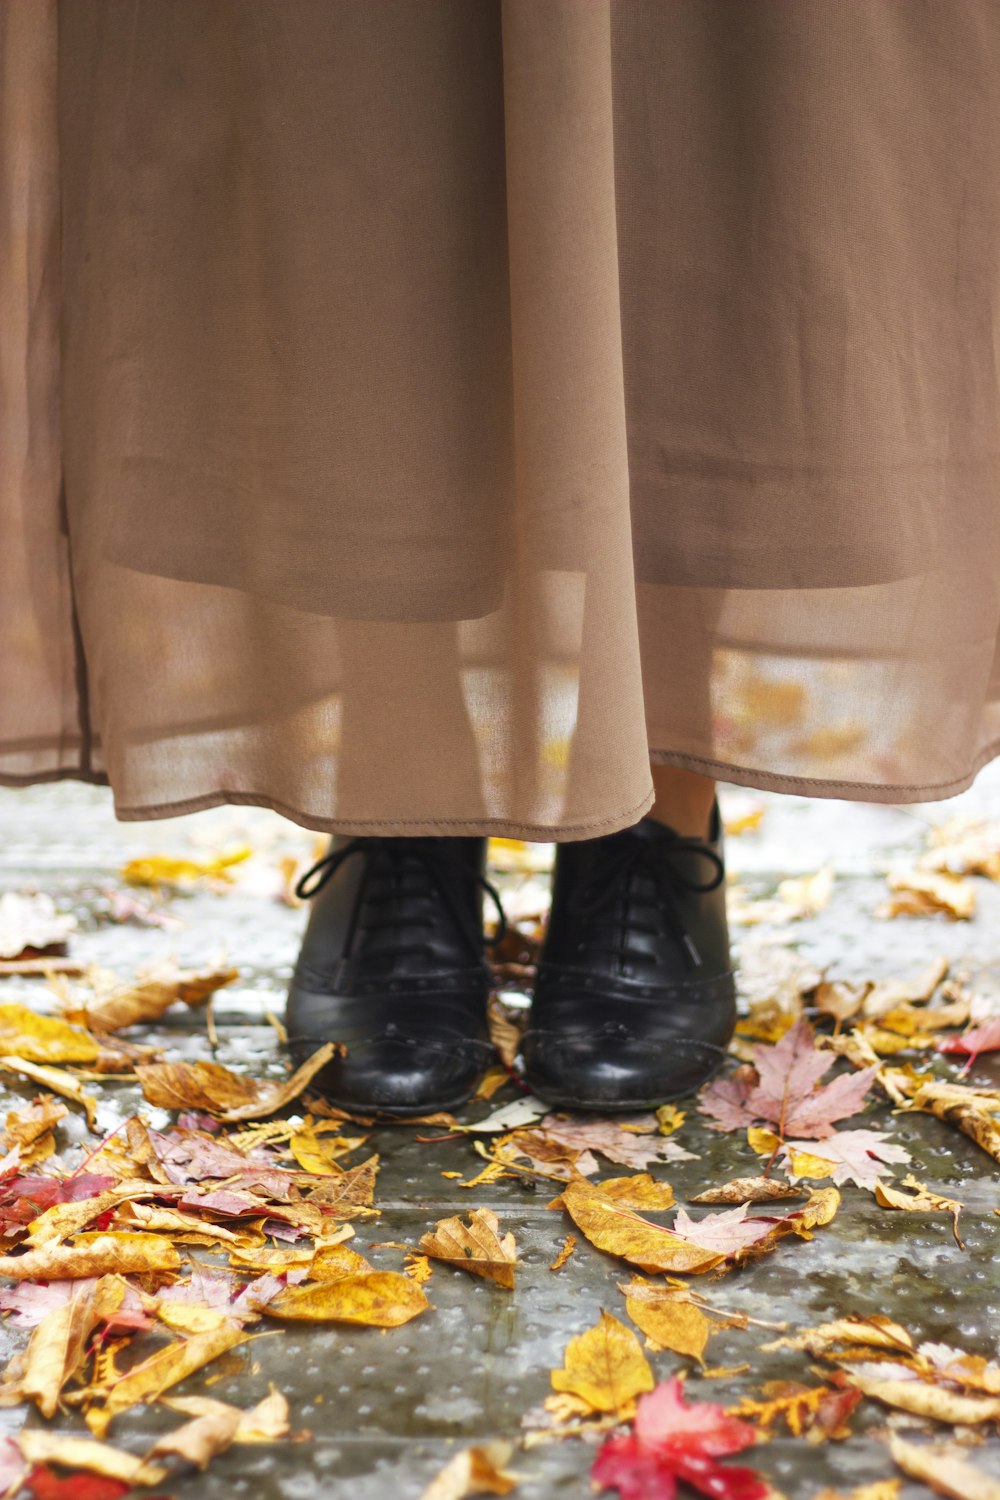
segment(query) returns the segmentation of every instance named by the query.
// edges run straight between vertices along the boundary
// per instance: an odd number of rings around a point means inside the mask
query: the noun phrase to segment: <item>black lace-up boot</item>
[[[313,1085],[343,1109],[410,1115],[457,1107],[468,1099],[493,1057],[486,1018],[492,973],[484,957],[482,894],[485,889],[496,903],[500,922],[492,943],[502,940],[506,924],[497,894],[484,876],[487,839],[472,837],[335,837],[328,852],[298,881],[297,894],[315,898],[288,995],[286,1023],[293,1059],[300,1064],[327,1040],[343,1042],[347,1048],[316,1077]]]
[[[543,1100],[558,1107],[612,1111],[652,1107],[690,1093],[718,1069],[736,1024],[735,985],[730,963],[719,813],[714,807],[708,839],[686,838],[648,816],[632,828],[604,837],[557,845],[550,919],[539,962],[533,1004],[522,1044],[528,1083]]]

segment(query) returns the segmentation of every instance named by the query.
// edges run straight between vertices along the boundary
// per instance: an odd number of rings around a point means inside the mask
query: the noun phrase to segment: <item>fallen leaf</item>
[[[59,1476],[46,1466],[36,1466],[25,1475],[24,1483],[36,1500],[119,1500],[131,1491],[133,1486],[123,1481],[83,1472],[78,1472],[65,1476]]]
[[[907,1476],[923,1481],[938,1494],[948,1497],[952,1500],[1000,1500],[1000,1484],[968,1459],[962,1449],[952,1445],[917,1445],[904,1440],[897,1433],[889,1433],[889,1447],[892,1458]]]
[[[706,1214],[699,1221],[692,1220],[683,1208],[678,1209],[672,1229],[674,1233],[691,1244],[726,1257],[734,1255],[748,1246],[768,1236],[772,1222],[765,1218],[747,1219],[745,1204],[727,1211]]]
[[[250,1336],[240,1322],[230,1321],[159,1350],[121,1376],[106,1390],[104,1407],[98,1414],[104,1425],[115,1415],[142,1401],[154,1400],[172,1386],[244,1341]]]
[[[994,1017],[989,1020],[967,1031],[961,1035],[938,1041],[937,1048],[940,1052],[966,1055],[972,1060],[981,1052],[1000,1050],[1000,1017]]]
[[[886,878],[892,898],[875,912],[877,916],[890,918],[902,915],[924,916],[942,914],[953,920],[970,920],[975,910],[975,889],[970,880],[949,874],[917,869],[892,871]]]
[[[818,1082],[833,1063],[830,1054],[817,1050],[809,1023],[802,1018],[774,1046],[760,1045],[753,1048],[754,1068],[741,1068],[730,1078],[710,1084],[700,1095],[700,1110],[718,1122],[711,1128],[734,1129],[764,1121],[775,1126],[779,1136],[793,1135],[819,1139],[833,1134],[833,1121],[859,1112],[879,1068],[875,1066],[839,1076],[826,1086]]]
[[[647,1271],[679,1274],[704,1272],[716,1266],[725,1258],[722,1253],[697,1247],[608,1197],[597,1187],[584,1180],[571,1183],[553,1204],[564,1207],[589,1241],[597,1248],[625,1259]]]
[[[167,1470],[105,1443],[88,1439],[29,1429],[21,1432],[16,1440],[26,1461],[30,1464],[53,1464],[75,1470],[84,1470],[129,1484],[153,1485],[161,1483],[167,1476]]]
[[[38,1064],[19,1056],[5,1055],[0,1057],[0,1069],[20,1074],[40,1084],[52,1092],[80,1105],[84,1110],[89,1128],[95,1130],[97,1101],[93,1096],[86,1094],[80,1081],[58,1068]]]
[[[591,1468],[592,1479],[602,1487],[617,1489],[623,1500],[649,1500],[653,1495],[668,1500],[675,1494],[675,1481],[680,1479],[714,1500],[768,1500],[769,1486],[754,1470],[720,1464],[717,1460],[754,1445],[759,1437],[754,1427],[726,1414],[722,1407],[711,1403],[686,1403],[682,1381],[673,1377],[639,1399],[633,1433],[626,1436],[613,1436],[605,1440]]]
[[[30,1062],[45,1064],[87,1064],[96,1060],[99,1053],[98,1042],[85,1031],[56,1018],[44,1015],[17,1004],[1,1004],[0,1009],[0,1053],[7,1055],[13,1054]]]
[[[657,1345],[704,1364],[703,1354],[709,1338],[722,1325],[712,1320],[685,1294],[637,1279],[620,1288],[625,1293],[627,1314],[647,1337]]]
[[[44,1417],[51,1418],[57,1410],[62,1388],[84,1363],[87,1341],[94,1328],[111,1316],[120,1304],[126,1290],[126,1284],[117,1277],[106,1276],[89,1285],[74,1288],[65,1302],[48,1313],[34,1329],[26,1349],[16,1357],[19,1372],[12,1385],[18,1399],[34,1401]]]
[[[221,1410],[236,1412],[238,1420],[234,1437],[236,1443],[252,1443],[271,1442],[287,1436],[289,1432],[289,1407],[285,1396],[272,1387],[270,1393],[253,1407],[245,1411],[205,1397],[165,1397],[162,1403],[172,1409],[197,1417],[210,1415]]]
[[[551,1371],[551,1381],[554,1391],[574,1396],[593,1412],[610,1412],[623,1419],[631,1415],[636,1397],[644,1392],[652,1391],[655,1384],[653,1374],[634,1333],[602,1308],[598,1324],[572,1339],[566,1347],[563,1368]]]
[[[487,1016],[490,1039],[507,1070],[513,1067],[520,1047],[521,1035],[525,1026],[526,1013],[516,1011],[505,1005],[498,996],[492,994],[488,1005]],[[504,1082],[509,1077],[505,1070],[503,1076]]]
[[[801,1198],[807,1195],[805,1190],[797,1185],[766,1177],[739,1178],[704,1191],[688,1200],[694,1204],[743,1204],[767,1202]],[[779,1144],[776,1137],[771,1136],[775,1145]]]
[[[230,868],[250,857],[252,850],[248,847],[242,847],[225,854],[220,854],[208,860],[201,860],[156,854],[135,858],[127,862],[121,871],[122,878],[130,884],[158,888],[163,886],[186,887],[204,880],[217,885],[232,882]]]
[[[908,1163],[911,1153],[868,1128],[849,1131],[836,1132],[823,1138],[819,1144],[809,1140],[787,1140],[782,1144],[783,1159],[794,1178],[830,1178],[836,1186],[849,1181],[860,1187],[874,1189],[886,1170],[885,1163]]]
[[[382,1327],[399,1326],[422,1312],[430,1305],[424,1293],[414,1281],[401,1273],[378,1271],[287,1288],[268,1307],[268,1314],[291,1320],[318,1322],[328,1321],[354,1323]]]
[[[670,1209],[674,1203],[674,1193],[669,1183],[653,1179],[648,1172],[630,1176],[605,1179],[598,1184],[601,1192],[624,1207],[655,1212]]]
[[[937,1194],[917,1180],[911,1173],[903,1179],[903,1188],[910,1188],[910,1192],[901,1191],[898,1187],[887,1187],[880,1182],[875,1185],[876,1200],[880,1206],[891,1209],[912,1212],[943,1212],[951,1214],[953,1222],[953,1235],[960,1249],[966,1249],[958,1230],[958,1220],[963,1203]]]
[[[1000,1420],[1000,1397],[959,1392],[915,1378],[903,1379],[884,1379],[868,1376],[855,1369],[848,1369],[848,1378],[866,1396],[898,1410],[955,1425],[971,1425]]]
[[[158,1235],[138,1233],[98,1234],[92,1236],[82,1235],[73,1246],[52,1243],[19,1255],[0,1256],[0,1276],[16,1280],[51,1280],[72,1279],[116,1273],[124,1275],[174,1270],[180,1266],[180,1257],[175,1247]]]
[[[558,1271],[564,1266],[576,1248],[577,1240],[575,1235],[569,1233],[566,1237],[560,1250],[551,1264],[549,1270]]]
[[[232,983],[238,976],[238,970],[231,968],[216,970],[181,970],[172,960],[138,971],[133,981],[116,985],[81,1007],[67,1006],[65,1014],[97,1032],[112,1033],[129,1026],[156,1020],[175,1003],[182,1002],[192,1008],[203,1006],[217,990]]]
[[[476,1208],[470,1211],[466,1225],[458,1215],[440,1220],[433,1231],[422,1235],[419,1246],[427,1255],[513,1290],[517,1256],[514,1235],[509,1232],[500,1239],[498,1217],[489,1210]]]
[[[826,1488],[816,1494],[812,1500],[899,1500],[901,1481],[897,1479],[885,1479],[853,1488],[849,1495]]]
[[[677,1143],[660,1135],[656,1116],[648,1116],[647,1127],[640,1133],[636,1128],[610,1121],[563,1121],[556,1114],[545,1117],[531,1133],[579,1151],[594,1151],[615,1163],[641,1170],[653,1162],[694,1159]]]
[[[209,1062],[148,1064],[137,1066],[136,1074],[148,1103],[167,1109],[199,1109],[228,1122],[256,1119],[270,1115],[297,1097],[338,1049],[339,1043],[327,1042],[286,1080],[256,1080],[235,1073],[219,1064]]]
[[[456,1454],[423,1491],[419,1500],[464,1500],[468,1497],[486,1494],[508,1494],[521,1481],[519,1476],[506,1472],[504,1467],[513,1451],[512,1444],[501,1441],[494,1441],[472,1446]]]
[[[149,1457],[174,1455],[204,1471],[213,1458],[230,1447],[234,1441],[243,1415],[238,1409],[224,1406],[220,1403],[218,1409],[195,1416],[179,1427],[157,1439],[149,1451]]]
[[[807,1387],[794,1382],[772,1381],[764,1385],[764,1400],[756,1401],[744,1396],[738,1405],[729,1409],[731,1415],[754,1419],[763,1432],[769,1435],[776,1422],[782,1421],[794,1436],[817,1435],[820,1440],[830,1437],[843,1439],[851,1435],[845,1420],[861,1399],[858,1390],[839,1391],[829,1386]]]
[[[26,894],[8,891],[0,895],[0,959],[15,960],[25,956],[65,953],[68,940],[77,927],[76,919],[71,915],[58,913],[51,897],[44,893]]]

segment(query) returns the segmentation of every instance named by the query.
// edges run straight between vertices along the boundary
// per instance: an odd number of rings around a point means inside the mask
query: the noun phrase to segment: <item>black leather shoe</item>
[[[386,1112],[402,1116],[458,1107],[469,1098],[494,1056],[486,1017],[492,974],[484,956],[482,893],[485,889],[496,902],[500,922],[491,943],[502,941],[506,924],[497,894],[484,875],[487,839],[474,837],[337,837],[326,854],[298,881],[297,895],[315,898],[288,994],[286,1026],[293,1059],[299,1064],[327,1040],[345,1043],[346,1054],[334,1057],[312,1082],[331,1102],[354,1112]]]
[[[650,1108],[692,1092],[721,1066],[736,1023],[735,982],[730,962],[719,812],[715,805],[708,839],[686,838],[647,816],[632,828],[604,837],[557,844],[549,925],[540,955],[532,1006],[522,1043],[527,1083],[540,1098],[554,1106],[610,1112]]]

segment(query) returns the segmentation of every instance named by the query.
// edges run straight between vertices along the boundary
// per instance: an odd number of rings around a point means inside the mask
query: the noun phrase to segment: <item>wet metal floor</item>
[[[273,1383],[289,1398],[294,1429],[308,1429],[312,1440],[233,1449],[170,1489],[193,1500],[226,1494],[305,1500],[413,1500],[459,1446],[522,1433],[522,1417],[550,1394],[549,1371],[561,1364],[568,1339],[596,1323],[601,1307],[626,1320],[620,1284],[630,1268],[583,1242],[559,1273],[548,1268],[571,1226],[564,1213],[547,1209],[551,1187],[503,1180],[469,1191],[457,1184],[481,1167],[468,1138],[421,1141],[436,1130],[395,1127],[372,1131],[361,1155],[379,1151],[378,1218],[357,1221],[351,1245],[384,1269],[400,1269],[402,1250],[365,1247],[387,1241],[412,1244],[445,1215],[488,1206],[517,1238],[520,1264],[513,1293],[439,1264],[425,1288],[433,1309],[398,1329],[257,1325],[250,1342],[179,1389],[249,1406]],[[225,955],[240,970],[240,982],[216,995],[217,1061],[259,1075],[285,1068],[268,1011],[278,1016],[305,914],[276,900],[281,856],[311,858],[314,837],[263,810],[228,808],[156,824],[116,824],[106,792],[70,784],[0,792],[0,890],[42,889],[80,920],[70,953],[126,973],[169,953],[189,967],[206,967]],[[921,1339],[942,1340],[995,1359],[1000,1336],[1000,1205],[995,1164],[970,1141],[927,1115],[895,1118],[881,1107],[879,1119],[913,1155],[912,1171],[932,1188],[963,1201],[964,1252],[955,1244],[947,1215],[892,1214],[877,1209],[870,1193],[847,1185],[838,1217],[809,1243],[784,1243],[774,1254],[711,1285],[715,1305],[799,1329],[847,1312],[891,1314]],[[1000,886],[977,879],[978,911],[972,922],[875,918],[888,864],[921,851],[926,825],[957,815],[1000,818],[1000,774],[990,769],[972,791],[948,803],[905,809],[728,792],[729,806],[760,801],[767,809],[759,830],[728,841],[729,876],[754,895],[770,895],[779,879],[830,864],[837,876],[829,905],[816,916],[781,927],[737,927],[733,938],[751,976],[774,961],[774,948],[849,980],[905,976],[939,953],[969,974],[976,993],[995,994],[1000,986]],[[104,921],[107,896],[126,858],[147,853],[203,854],[243,840],[256,849],[233,891],[176,897],[171,907],[184,924],[169,932]],[[782,1436],[744,1456],[792,1500],[808,1500],[826,1485],[842,1490],[896,1473],[875,1430],[885,1426],[885,1410],[866,1400],[852,1417],[853,1438],[814,1446]],[[717,1380],[690,1373],[689,1394],[732,1404],[770,1379],[810,1380],[808,1357],[789,1351],[760,1353],[765,1331],[727,1329],[710,1344],[711,1366],[752,1368]],[[709,1131],[693,1106],[675,1139],[697,1158],[654,1169],[672,1183],[679,1202],[713,1184],[760,1170],[744,1137]],[[528,1499],[590,1495],[591,1446],[570,1440],[515,1453],[509,1465],[526,1478],[516,1493]],[[173,1058],[210,1056],[202,1018],[169,1013],[168,1024],[136,1034]],[[178,1419],[156,1407],[139,1407],[115,1423],[114,1441],[137,1452]],[[97,1124],[108,1130],[139,1105],[155,1125],[168,1121],[126,1085],[107,1085]],[[7,979],[0,999],[43,1004],[41,982]],[[971,1454],[986,1472],[1000,1476],[1000,1441],[992,1437]],[[4,1360],[25,1341],[23,1333],[0,1323],[0,1355]],[[659,1379],[685,1366],[665,1351],[648,1356]],[[982,1057],[970,1076],[998,1087],[1000,1064]],[[17,1432],[26,1415],[20,1407],[0,1411],[0,1431]],[[461,1115],[477,1119],[514,1096],[509,1089]],[[0,1093],[3,1111],[36,1090],[15,1085]],[[922,1484],[904,1480],[904,1500],[928,1495]],[[601,1177],[627,1170],[603,1164]]]

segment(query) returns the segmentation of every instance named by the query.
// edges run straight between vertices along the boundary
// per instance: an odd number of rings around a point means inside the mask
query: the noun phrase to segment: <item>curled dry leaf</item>
[[[0,1256],[0,1276],[16,1280],[62,1280],[118,1273],[123,1275],[176,1270],[180,1265],[180,1256],[175,1247],[159,1235],[140,1233],[81,1235],[74,1245],[52,1243],[19,1255]]]
[[[75,1470],[83,1470],[134,1485],[152,1486],[161,1483],[167,1476],[167,1470],[103,1442],[82,1438],[65,1436],[37,1430],[24,1430],[16,1440],[26,1461],[30,1464],[51,1464]]]
[[[960,1249],[966,1249],[958,1230],[958,1220],[963,1204],[957,1200],[939,1195],[918,1181],[911,1173],[903,1179],[902,1187],[911,1191],[906,1192],[895,1186],[889,1187],[877,1182],[875,1189],[876,1200],[880,1206],[891,1209],[917,1213],[942,1212],[951,1214],[953,1223],[953,1235]]]
[[[912,1109],[933,1114],[943,1121],[954,1125],[973,1140],[996,1161],[1000,1163],[1000,1130],[992,1114],[1000,1108],[1000,1097],[994,1094],[983,1094],[961,1085],[931,1082],[923,1084],[912,1093],[908,1106]]]
[[[149,1064],[137,1066],[136,1073],[145,1097],[152,1105],[173,1110],[187,1109],[202,1110],[227,1122],[258,1119],[274,1113],[297,1097],[337,1050],[339,1044],[327,1042],[288,1078],[281,1081],[252,1079],[235,1073],[219,1064],[206,1062]]]
[[[509,1232],[500,1239],[498,1217],[488,1209],[473,1209],[468,1215],[468,1223],[464,1225],[459,1215],[440,1220],[433,1232],[425,1233],[420,1239],[420,1247],[427,1255],[513,1290],[517,1257],[514,1236]]]
[[[968,879],[943,873],[918,869],[896,870],[885,877],[892,897],[875,911],[877,916],[890,918],[902,915],[925,916],[942,914],[953,920],[971,920],[976,906],[975,888]]]
[[[576,1248],[577,1240],[575,1235],[569,1234],[565,1239],[561,1248],[552,1262],[549,1269],[553,1271],[558,1271],[565,1265]]]
[[[521,1477],[504,1470],[513,1450],[511,1443],[495,1441],[470,1447],[456,1454],[423,1491],[419,1500],[464,1500],[468,1497],[489,1494],[507,1494],[518,1485]]]
[[[1000,1396],[969,1394],[928,1383],[918,1378],[906,1379],[878,1379],[850,1369],[847,1377],[866,1396],[898,1410],[906,1411],[914,1415],[953,1424],[972,1425],[1000,1420]]]
[[[289,1409],[287,1399],[272,1385],[268,1396],[247,1411],[231,1407],[225,1403],[202,1397],[168,1397],[163,1399],[163,1405],[194,1417],[207,1416],[221,1410],[236,1412],[238,1419],[234,1439],[237,1443],[257,1443],[274,1441],[289,1435]]]
[[[74,1287],[66,1301],[48,1313],[35,1327],[26,1349],[17,1355],[6,1373],[2,1394],[3,1402],[30,1400],[35,1402],[43,1416],[50,1418],[56,1413],[62,1388],[84,1363],[88,1338],[94,1328],[118,1310],[127,1287],[120,1278],[106,1276],[91,1284]]]
[[[231,968],[201,971],[180,969],[173,960],[139,971],[131,982],[116,985],[81,1007],[66,1006],[66,1016],[97,1032],[112,1033],[129,1026],[157,1020],[173,1004],[181,1002],[193,1008],[203,1006],[217,990],[232,983],[238,976],[238,970]]]
[[[1000,1482],[986,1474],[979,1466],[972,1463],[961,1448],[954,1445],[918,1445],[905,1440],[894,1432],[888,1436],[891,1457],[907,1476],[923,1481],[936,1493],[952,1500],[1000,1500]]]
[[[250,1336],[240,1322],[229,1321],[161,1349],[117,1379],[103,1392],[105,1400],[103,1409],[91,1408],[88,1418],[92,1425],[104,1430],[114,1416],[139,1402],[152,1400],[197,1370],[244,1341]],[[103,1430],[98,1430],[98,1435],[103,1437]]]
[[[289,1286],[268,1305],[269,1314],[289,1320],[316,1322],[343,1322],[382,1327],[399,1326],[421,1313],[431,1304],[415,1281],[401,1273],[376,1271],[296,1286]]]
[[[655,1383],[651,1369],[633,1332],[602,1309],[598,1324],[570,1340],[566,1348],[563,1367],[550,1373],[554,1391],[571,1395],[583,1403],[591,1412],[612,1413],[623,1420],[632,1415],[636,1396],[653,1389]]]
[[[222,1409],[195,1416],[173,1431],[159,1438],[148,1452],[150,1457],[174,1455],[204,1471],[212,1459],[231,1446],[235,1439],[242,1414],[238,1409],[219,1405]]]
[[[710,1205],[714,1204],[727,1205],[750,1204],[803,1198],[807,1195],[805,1189],[797,1185],[766,1177],[736,1178],[724,1184],[707,1190],[689,1199],[692,1203]]]

